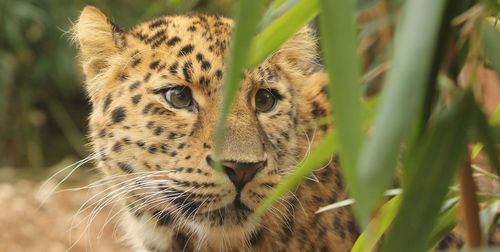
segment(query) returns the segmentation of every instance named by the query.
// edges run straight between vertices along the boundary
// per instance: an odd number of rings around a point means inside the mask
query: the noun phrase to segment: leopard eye
[[[167,102],[172,106],[179,109],[185,108],[189,107],[192,103],[192,95],[189,87],[185,86],[176,86],[165,91],[164,93],[164,97]]]
[[[255,98],[255,106],[257,111],[260,112],[268,112],[272,110],[275,107],[276,103],[276,95],[271,91],[267,89],[261,89],[256,93]]]

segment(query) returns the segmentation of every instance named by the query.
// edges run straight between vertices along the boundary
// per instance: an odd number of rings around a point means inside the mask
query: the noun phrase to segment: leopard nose
[[[245,185],[253,179],[255,175],[267,165],[267,161],[251,162],[240,162],[232,160],[223,160],[222,165],[226,174],[235,186],[239,192]],[[215,164],[215,162],[210,155],[207,155],[206,160],[209,166],[213,168]]]
[[[241,162],[230,160],[223,160],[222,164],[225,170],[226,174],[235,186],[239,192],[241,191],[245,185],[253,179],[257,173],[265,167],[267,161],[255,162]]]

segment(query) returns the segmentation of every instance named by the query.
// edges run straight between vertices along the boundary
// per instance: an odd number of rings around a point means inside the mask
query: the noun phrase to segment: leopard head
[[[314,73],[319,69],[316,60],[316,40],[311,28],[304,27],[256,68],[244,70],[237,97],[227,118],[221,160],[225,173],[216,172],[214,168],[215,146],[215,128],[222,103],[224,78],[233,21],[225,17],[205,15],[181,15],[161,17],[138,25],[128,33],[121,29],[95,7],[85,7],[74,27],[74,38],[79,48],[79,58],[85,77],[85,85],[92,107],[89,122],[91,143],[97,158],[97,166],[108,182],[110,191],[116,199],[129,207],[129,211],[136,217],[147,216],[143,221],[153,221],[158,228],[177,226],[205,236],[220,233],[243,237],[259,228],[263,219],[254,217],[252,213],[275,186],[303,160],[313,141],[327,130],[327,126],[315,127],[313,122],[329,113],[324,86],[328,79],[315,77]],[[279,213],[268,212],[262,218],[280,218]]]

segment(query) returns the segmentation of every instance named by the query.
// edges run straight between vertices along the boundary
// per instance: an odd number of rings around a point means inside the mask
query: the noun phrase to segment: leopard
[[[89,120],[89,137],[95,164],[107,185],[103,199],[118,204],[123,237],[133,251],[146,252],[191,251],[350,251],[360,234],[351,206],[346,206],[319,213],[321,207],[346,200],[348,196],[337,156],[333,154],[328,162],[318,167],[292,191],[288,192],[259,217],[254,212],[272,191],[307,158],[311,150],[334,126],[330,116],[332,112],[328,91],[329,78],[319,59],[316,33],[306,24],[255,68],[244,69],[235,100],[227,116],[221,146],[216,146],[217,127],[224,100],[224,84],[234,21],[224,16],[192,13],[159,17],[139,24],[130,31],[125,31],[96,7],[86,6],[70,31],[72,41],[78,48],[78,60],[82,68],[84,83],[91,109]],[[454,230],[438,243],[434,249],[460,249],[464,244],[461,233]],[[497,240],[490,237],[489,244],[498,244]]]
[[[96,7],[86,6],[73,26],[72,37],[78,49],[78,60],[81,66],[84,85],[91,108],[88,120],[90,146],[96,157],[95,165],[106,182],[110,198],[119,208],[119,222],[125,241],[133,251],[149,252],[178,251],[349,251],[360,234],[350,206],[316,214],[320,207],[347,199],[347,194],[337,158],[334,154],[330,161],[314,170],[301,184],[280,199],[259,217],[254,212],[272,190],[302,163],[316,144],[333,128],[332,123],[317,123],[328,119],[331,111],[327,88],[329,81],[328,75],[319,62],[317,39],[314,29],[305,25],[255,68],[244,69],[236,96],[226,118],[222,144],[216,146],[217,126],[223,104],[227,62],[230,53],[232,31],[235,25],[232,19],[218,15],[190,13],[159,17],[139,24],[129,31],[125,31]],[[217,169],[218,161],[222,169]]]

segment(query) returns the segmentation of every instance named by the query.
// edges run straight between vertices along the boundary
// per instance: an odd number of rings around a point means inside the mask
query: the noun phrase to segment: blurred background
[[[94,1],[72,0],[1,0],[0,6],[0,167],[14,167],[18,169],[29,169],[31,173],[52,166],[69,157],[79,159],[87,156],[86,139],[86,120],[89,108],[82,86],[79,66],[74,60],[76,53],[75,47],[70,44],[66,33],[85,5],[95,5],[125,29],[132,29],[134,25],[157,16],[194,11],[228,15],[232,6],[232,0],[184,0],[162,1],[154,0]]]
[[[116,1],[96,0],[92,1],[74,0],[0,0],[0,251],[64,251],[69,248],[73,251],[115,251],[123,248],[116,241],[120,234],[116,229],[115,219],[110,223],[103,225],[116,210],[109,206],[103,209],[92,222],[89,218],[92,208],[78,215],[74,215],[85,201],[94,202],[91,197],[99,188],[52,194],[58,183],[72,171],[73,167],[57,174],[57,172],[89,155],[86,136],[87,132],[87,117],[90,110],[83,87],[79,65],[75,60],[76,48],[70,44],[67,32],[85,5],[95,5],[125,30],[130,30],[136,24],[158,16],[192,11],[230,16],[234,0],[126,0]],[[358,4],[358,23],[360,38],[359,53],[362,58],[363,76],[363,89],[366,96],[377,94],[385,72],[389,70],[394,28],[404,0],[362,1],[364,5]],[[492,71],[481,66],[478,83],[485,109],[491,113],[496,107],[500,98],[499,77]],[[96,179],[90,162],[76,170],[60,189],[81,188]],[[447,82],[445,76],[439,76],[445,89]],[[56,173],[51,180],[46,179]],[[45,181],[44,187],[39,186]]]

